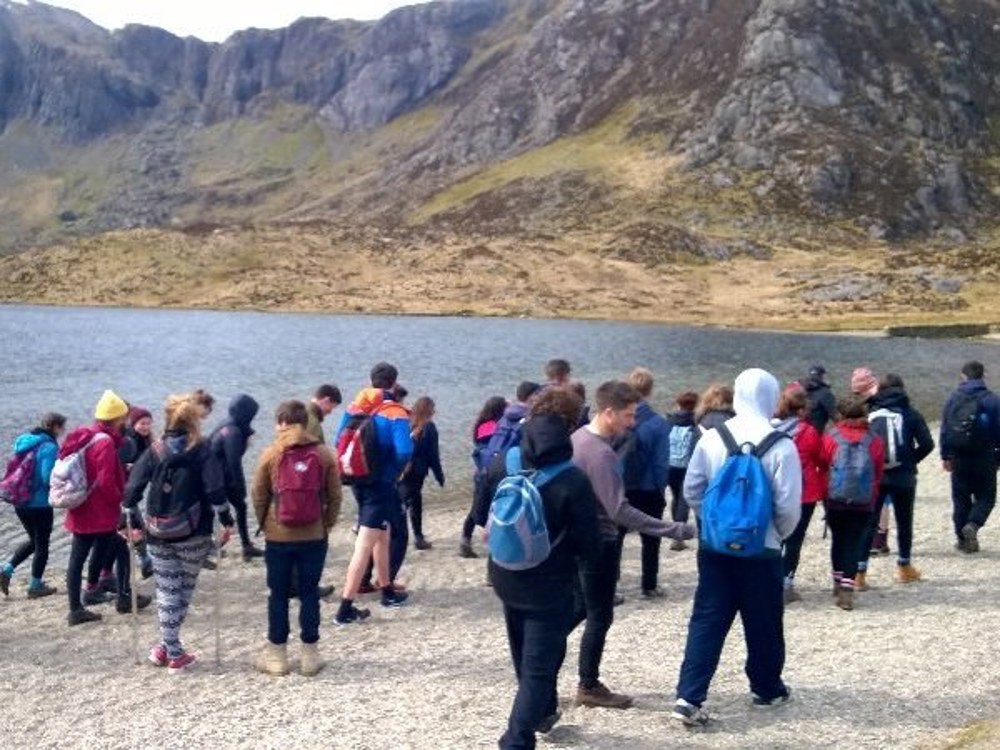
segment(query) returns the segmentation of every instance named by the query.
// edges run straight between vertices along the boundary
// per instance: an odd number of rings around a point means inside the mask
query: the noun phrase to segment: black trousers
[[[82,609],[81,593],[83,570],[88,557],[92,553],[100,559],[105,559],[109,546],[116,544],[115,540],[120,538],[116,532],[100,534],[73,534],[72,542],[67,572],[67,588],[70,611]],[[118,557],[116,569],[116,579],[119,596],[127,596],[130,592],[129,582],[130,564],[127,546],[122,539],[125,552],[124,557]]]
[[[953,508],[953,522],[956,535],[961,541],[961,530],[967,523],[974,523],[978,528],[985,525],[995,505],[997,490],[997,477],[995,464],[991,460],[982,462],[954,462],[951,477]]]
[[[881,484],[875,510],[872,516],[862,544],[860,570],[866,570],[874,538],[877,531],[882,511],[887,499],[891,497],[893,513],[896,521],[898,562],[902,564],[910,562],[912,550],[914,510],[916,487],[891,487]]]
[[[832,535],[831,552],[832,571],[841,574],[843,578],[853,580],[858,570],[858,562],[863,559],[861,546],[865,543],[867,529],[873,515],[871,511],[835,510],[827,510],[826,518]]]
[[[424,536],[422,520],[423,500],[422,496],[423,482],[411,482],[403,480],[398,486],[399,493],[404,506],[408,512],[413,535],[416,540],[422,540]]]
[[[42,508],[18,508],[15,512],[20,522],[28,535],[28,540],[17,547],[9,562],[14,569],[33,555],[31,576],[35,579],[41,580],[48,562],[49,554],[49,546],[54,520],[54,510],[50,507]]]
[[[672,521],[687,523],[690,515],[690,511],[683,494],[683,486],[687,472],[687,467],[670,467],[668,474],[668,486],[671,492],[672,497],[671,508]]]
[[[790,537],[785,540],[783,550],[784,574],[786,579],[793,578],[799,564],[803,544],[810,522],[815,510],[815,504],[802,504],[801,509],[801,515],[799,523]]]
[[[246,498],[239,498],[231,497],[229,499],[230,505],[234,508],[236,515],[237,526],[242,546],[247,547],[251,545],[251,539],[248,526],[248,512]]]
[[[621,553],[620,539],[606,539],[601,542],[599,555],[595,562],[580,561],[579,575],[574,587],[574,609],[570,631],[582,622],[586,623],[580,645],[579,660],[579,682],[582,687],[593,688],[599,679],[600,669],[607,634],[614,620],[614,603]]]
[[[650,591],[657,588],[661,537],[640,534],[641,548],[641,587],[643,591]],[[662,518],[666,507],[666,503],[663,493],[655,491],[637,490],[630,490],[626,494],[629,503],[646,514],[658,518]],[[621,544],[628,531],[621,529],[619,536]]]

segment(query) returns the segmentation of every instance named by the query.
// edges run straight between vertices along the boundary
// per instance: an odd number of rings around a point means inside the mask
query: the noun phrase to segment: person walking
[[[679,395],[676,401],[677,409],[668,418],[670,425],[670,467],[668,475],[668,484],[671,494],[671,517],[676,522],[688,523],[690,516],[690,511],[684,499],[683,488],[689,462],[695,446],[702,432],[695,423],[695,410],[698,404],[698,394],[689,391]],[[682,551],[688,548],[684,540],[672,540],[670,547],[671,551]]]
[[[149,660],[155,667],[166,667],[171,672],[181,672],[196,662],[196,656],[183,647],[179,633],[187,615],[203,564],[213,549],[212,533],[216,515],[223,528],[220,541],[223,545],[232,535],[234,523],[226,497],[224,471],[218,455],[201,435],[202,408],[193,395],[170,396],[165,406],[165,431],[161,440],[154,441],[133,466],[126,489],[124,507],[127,512],[135,512],[148,488],[145,519],[149,551],[152,556],[160,640],[149,652]]]
[[[779,706],[789,701],[791,692],[782,680],[785,658],[783,615],[781,543],[791,535],[800,520],[802,483],[800,459],[791,439],[773,439],[771,421],[779,399],[779,384],[772,374],[758,368],[741,372],[734,384],[734,416],[721,427],[738,447],[747,444],[760,447],[768,439],[774,444],[758,458],[771,491],[771,518],[763,543],[763,551],[755,557],[739,557],[712,550],[702,543],[698,551],[698,581],[671,718],[687,726],[704,726],[710,720],[704,705],[727,635],[737,614],[741,616],[747,648],[746,671],[750,684],[753,705],[762,708]],[[732,452],[720,429],[713,429],[700,438],[689,465],[684,488],[685,499],[704,527],[703,500]]]
[[[5,597],[9,595],[10,583],[17,567],[31,556],[32,560],[31,573],[27,594],[29,599],[41,598],[57,593],[57,589],[45,583],[43,579],[49,556],[49,546],[54,520],[54,512],[48,500],[50,476],[58,453],[58,440],[65,430],[66,418],[59,413],[48,413],[42,419],[38,427],[17,437],[14,443],[14,455],[22,455],[34,451],[34,467],[31,482],[31,496],[27,503],[15,509],[16,515],[29,538],[17,547],[11,557],[0,569],[0,589]]]
[[[507,400],[501,396],[492,396],[485,402],[476,419],[472,429],[473,445],[472,457],[474,470],[473,481],[473,495],[470,510],[463,523],[459,552],[460,557],[470,559],[478,558],[478,554],[473,550],[472,538],[477,522],[474,510],[480,500],[479,496],[483,491],[484,477],[490,460],[486,450],[498,427],[507,407]]]
[[[413,455],[403,472],[398,485],[399,493],[409,516],[414,539],[414,547],[421,551],[431,550],[432,544],[424,537],[423,524],[423,487],[428,475],[432,473],[441,488],[445,487],[445,478],[441,463],[438,432],[433,420],[436,410],[435,402],[429,397],[424,396],[415,401],[411,414],[411,437],[413,441]]]
[[[213,432],[209,438],[210,446],[221,463],[223,469],[227,499],[236,513],[237,526],[242,547],[242,555],[245,562],[262,557],[264,553],[252,543],[248,528],[247,495],[247,487],[243,465],[243,458],[248,446],[248,441],[254,433],[251,424],[259,409],[258,402],[247,394],[238,394],[232,400],[229,407],[229,415]]]
[[[985,368],[979,361],[969,361],[962,367],[960,385],[948,400],[944,408],[940,436],[940,451],[944,469],[951,474],[954,531],[957,538],[956,549],[966,553],[975,553],[980,550],[979,531],[987,522],[996,502],[998,460],[1000,456],[1000,400],[985,384]]]
[[[300,670],[304,676],[315,676],[324,667],[318,651],[320,616],[318,588],[328,551],[328,536],[336,522],[342,502],[341,488],[336,456],[308,430],[309,418],[306,404],[298,401],[285,401],[276,410],[276,438],[262,453],[253,479],[251,493],[255,516],[265,535],[265,560],[269,590],[267,642],[258,657],[255,665],[258,671],[277,676],[288,674],[289,603],[294,579],[301,604],[299,616],[301,645]]]

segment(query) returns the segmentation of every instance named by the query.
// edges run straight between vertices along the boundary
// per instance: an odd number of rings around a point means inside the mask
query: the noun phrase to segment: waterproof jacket
[[[127,474],[131,469],[132,465],[135,464],[152,442],[149,437],[145,437],[140,435],[131,428],[126,428],[122,444],[118,450],[119,458],[125,467]]]
[[[473,461],[476,473],[478,474],[486,471],[492,459],[491,457],[487,456],[486,450],[496,431],[499,425],[498,421],[490,420],[481,424],[476,428],[476,432],[473,443],[473,448],[471,456]]]
[[[35,452],[31,499],[22,507],[29,508],[46,508],[50,506],[48,498],[50,477],[58,452],[58,447],[55,437],[49,432],[37,428],[31,432],[18,436],[14,443],[14,454],[22,454],[32,450]]]
[[[321,444],[299,424],[278,428],[276,439],[262,453],[253,478],[251,495],[256,519],[268,542],[297,542],[316,541],[325,539],[337,521],[342,503],[342,490],[336,456],[330,449]],[[277,486],[281,456],[288,450],[296,446],[315,446],[324,470],[324,484],[321,498],[322,518],[309,526],[290,527],[280,523],[276,516]]]
[[[785,420],[772,419],[775,429],[788,433],[792,438],[799,455],[802,472],[802,505],[811,505],[824,500],[827,493],[828,477],[823,456],[822,436],[809,421],[793,417]]]
[[[874,510],[878,495],[878,488],[882,480],[884,472],[884,444],[880,437],[874,435],[869,450],[874,465],[875,477],[871,502],[868,506],[847,505],[834,502],[827,498],[825,502],[826,509],[838,511],[870,512]],[[859,442],[870,432],[867,419],[852,419],[836,422],[836,429],[850,442],[855,443]],[[828,431],[822,437],[822,465],[825,471],[829,472],[834,463],[839,446]]]
[[[250,426],[259,409],[258,403],[251,396],[240,394],[233,398],[229,407],[229,415],[213,432],[210,438],[211,449],[222,465],[226,496],[231,503],[238,504],[244,502],[247,496],[247,488],[243,465],[243,457],[246,451],[249,438],[255,433]]]
[[[225,492],[223,467],[220,460],[207,441],[201,441],[189,449],[187,433],[180,430],[167,431],[162,441],[165,451],[163,458],[153,449],[146,450],[132,468],[126,488],[124,506],[128,511],[137,508],[163,459],[190,451],[192,460],[190,470],[200,475],[200,482],[194,483],[196,494],[185,501],[187,507],[200,506],[199,523],[194,533],[188,538],[212,536],[215,515],[218,514],[223,525],[231,526],[232,522]],[[150,536],[149,542],[159,544],[168,544],[184,541],[184,539],[163,540]]]
[[[765,556],[780,555],[782,541],[793,533],[801,517],[802,475],[798,452],[791,440],[781,439],[761,459],[761,463],[770,480],[773,500],[772,519],[765,537]],[[725,423],[739,446],[748,442],[758,446],[773,430],[770,420],[778,404],[779,386],[773,376],[763,370],[751,369],[740,374],[734,383],[734,408],[736,415]],[[728,451],[718,431],[714,429],[702,436],[695,449],[688,467],[683,489],[685,500],[700,520],[704,495],[710,483],[722,467],[728,457]]]
[[[948,400],[944,408],[940,436],[940,452],[943,461],[959,460],[992,461],[994,469],[1000,450],[1000,398],[987,388],[982,379],[964,380]],[[976,394],[979,398],[980,417],[983,421],[987,440],[982,452],[971,456],[961,456],[948,442],[949,415],[955,400],[962,394]]]
[[[489,576],[495,592],[504,604],[517,609],[538,610],[573,607],[573,585],[578,575],[577,557],[595,561],[600,547],[599,525],[596,512],[598,501],[586,476],[578,467],[571,466],[542,486],[539,492],[545,508],[545,518],[550,540],[554,541],[565,532],[563,540],[554,547],[546,560],[534,568],[522,571],[511,571],[498,566],[490,559]],[[561,418],[554,415],[540,415],[530,419],[523,425],[521,443],[522,466],[526,469],[536,469],[570,460],[573,453],[569,428]],[[491,489],[490,497],[505,474],[505,454],[500,454],[491,461],[486,481]]]
[[[670,468],[670,439],[671,425],[663,416],[655,412],[647,401],[641,401],[636,408],[635,426],[631,436],[634,441],[633,453],[626,462],[626,473],[625,477],[627,490],[653,491],[663,493],[667,485]],[[634,471],[629,471],[628,467],[634,467]]]
[[[59,458],[64,458],[81,449],[99,433],[106,437],[96,439],[86,452],[85,465],[89,488],[88,497],[81,506],[67,511],[64,526],[70,533],[87,534],[101,534],[115,532],[118,528],[125,485],[125,472],[117,454],[122,442],[121,434],[103,423],[97,421],[93,426],[77,428],[68,435],[59,452]]]
[[[429,473],[433,474],[439,485],[443,487],[445,483],[445,478],[441,463],[438,431],[433,421],[429,421],[423,427],[419,435],[413,438],[413,451],[411,459],[402,479],[408,486],[421,487]]]
[[[900,465],[891,469],[886,469],[881,484],[890,487],[916,487],[918,471],[917,465],[933,452],[935,443],[923,416],[911,406],[909,398],[904,389],[893,387],[880,390],[871,400],[871,410],[888,409],[903,416],[903,442],[898,458]]]
[[[829,385],[820,378],[810,377],[799,382],[806,392],[809,406],[808,420],[822,436],[828,424],[836,416],[836,400]]]
[[[338,428],[335,442],[339,444],[339,437],[350,417],[360,413],[372,414],[376,432],[379,454],[377,482],[394,485],[413,454],[413,443],[410,433],[410,418],[408,409],[395,401],[391,392],[375,388],[367,388],[359,392],[355,399],[345,411]]]

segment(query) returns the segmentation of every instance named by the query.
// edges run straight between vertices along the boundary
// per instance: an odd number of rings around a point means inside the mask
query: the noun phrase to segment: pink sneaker
[[[157,667],[163,667],[168,666],[169,658],[165,648],[162,644],[158,644],[151,649],[148,658],[153,665]]]
[[[180,673],[196,661],[196,657],[192,654],[185,652],[178,657],[170,660],[168,664],[168,668],[171,673]]]

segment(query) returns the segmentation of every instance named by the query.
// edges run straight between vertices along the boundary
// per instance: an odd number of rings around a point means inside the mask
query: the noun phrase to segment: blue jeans
[[[535,728],[546,718],[556,712],[558,707],[557,690],[557,678],[565,657],[572,607],[568,603],[564,606],[545,610],[527,610],[504,606],[508,642],[518,683],[518,689],[510,713],[507,730],[498,743],[503,750],[532,749],[536,747]]]
[[[677,688],[677,697],[699,707],[707,698],[708,688],[717,668],[725,640],[737,613],[741,615],[747,648],[746,672],[752,693],[768,701],[785,694],[787,690],[781,678],[785,657],[783,629],[783,566],[781,557],[758,559],[739,558],[700,550],[698,554],[699,579],[690,622],[684,659]]]
[[[324,540],[303,542],[266,542],[265,561],[267,569],[267,582],[270,592],[268,603],[268,639],[271,643],[281,645],[287,642],[289,634],[289,601],[292,588],[293,576],[297,577],[296,583],[299,594],[301,639],[303,643],[311,644],[319,641],[320,607],[318,588],[327,553],[328,543]]]

